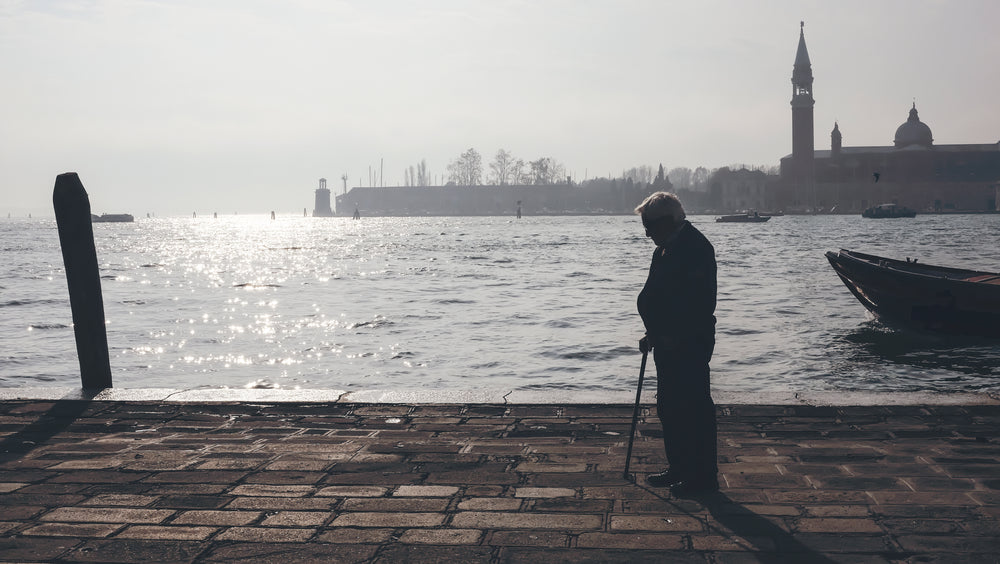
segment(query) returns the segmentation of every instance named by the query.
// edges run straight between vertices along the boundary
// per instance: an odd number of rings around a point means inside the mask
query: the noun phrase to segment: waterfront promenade
[[[602,403],[535,394],[328,392],[107,390],[95,398],[77,392],[0,390],[0,561],[5,562],[489,562],[915,562],[998,562],[1000,551],[1000,400],[986,395],[913,396],[830,394],[750,397],[718,394],[721,493],[699,499],[679,499],[641,480],[665,465],[658,426],[646,395],[631,469],[641,478],[634,484],[622,477],[632,408],[630,394],[604,395]]]

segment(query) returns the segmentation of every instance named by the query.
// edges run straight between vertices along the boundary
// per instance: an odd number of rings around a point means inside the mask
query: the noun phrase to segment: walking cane
[[[634,439],[638,420],[640,399],[648,351],[643,351],[642,357],[635,402],[630,431],[629,440],[623,478],[629,481],[630,477],[629,470]]]

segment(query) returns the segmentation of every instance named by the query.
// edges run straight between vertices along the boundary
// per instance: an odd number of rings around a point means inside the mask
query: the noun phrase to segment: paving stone
[[[298,511],[321,510],[331,510],[340,502],[340,498],[324,497],[315,497],[305,498],[301,497],[287,498],[257,497],[238,497],[228,504],[224,509],[253,510],[287,510]]]
[[[305,526],[312,527],[323,525],[332,515],[326,512],[290,511],[281,511],[276,514],[266,517],[261,526],[301,527]]]
[[[1000,536],[995,535],[980,537],[973,537],[949,535],[927,535],[901,536],[897,540],[904,550],[916,552],[942,552],[952,554],[956,553],[989,554],[995,555],[1000,549]]]
[[[868,519],[844,518],[805,518],[799,520],[797,524],[797,530],[802,532],[829,533],[869,533],[880,534],[884,531],[874,520]]]
[[[915,519],[882,519],[878,523],[890,533],[897,536],[901,536],[919,534],[959,534],[964,531],[968,533],[968,527],[963,527],[962,521],[952,520],[924,519],[917,520]],[[994,532],[996,532],[997,523],[990,523],[989,528]]]
[[[636,548],[675,551],[685,549],[687,545],[684,535],[666,535],[643,533],[614,533],[592,532],[582,534],[578,537],[577,546],[581,548],[632,549]]]
[[[491,497],[482,497],[478,498],[469,498],[458,503],[458,510],[487,511],[515,511],[521,507],[522,502],[520,499]]]
[[[389,528],[360,528],[342,527],[321,531],[316,538],[317,542],[332,543],[357,544],[380,544],[390,542],[395,532],[395,529]]]
[[[517,487],[515,490],[515,497],[526,498],[543,498],[566,497],[572,497],[576,495],[576,490],[571,488],[566,488],[526,487]]]
[[[123,525],[117,524],[63,523],[44,523],[22,531],[20,534],[27,536],[74,537],[107,537],[123,527]],[[4,555],[0,553],[0,559]]]
[[[398,486],[391,495],[401,497],[405,496],[422,497],[450,497],[458,492],[458,488],[453,486],[404,486]]]
[[[68,553],[75,547],[81,544],[81,540],[74,538],[21,537],[0,538],[0,558],[8,562],[33,562],[52,561],[63,555]]]
[[[143,481],[150,483],[208,483],[229,484],[237,482],[244,478],[248,474],[244,472],[211,471],[170,471],[154,473]]]
[[[664,552],[660,550],[643,550],[639,549],[619,550],[608,549],[550,548],[506,547],[501,551],[499,562],[503,564],[536,564],[541,561],[550,564],[576,564],[580,563],[597,564],[662,564],[664,560]],[[696,563],[703,564],[707,561],[703,556],[697,553],[671,553],[667,562],[673,563]]]
[[[591,513],[606,513],[611,511],[614,505],[613,500],[584,500],[568,498],[552,498],[550,499],[538,499],[531,502],[528,508],[529,511],[545,512],[552,511],[558,512]]]
[[[160,523],[176,512],[169,510],[118,508],[100,508],[64,507],[55,509],[41,516],[39,520],[47,522],[78,522],[101,523],[144,523],[151,524]]]
[[[145,539],[178,540],[204,540],[219,529],[214,527],[172,526],[133,525],[127,528],[116,536],[116,538]]]
[[[344,497],[382,497],[390,488],[382,486],[325,486],[314,495],[319,496]]]
[[[705,526],[702,521],[691,517],[670,515],[671,516],[619,515],[611,515],[609,529],[613,531],[683,531],[698,532],[704,530]]]
[[[405,562],[409,564],[438,564],[442,562],[490,562],[493,548],[485,546],[441,546],[407,545],[391,545],[380,552],[379,556],[387,562]]]
[[[61,475],[50,478],[49,482],[58,483],[84,483],[119,484],[139,481],[148,477],[149,473],[139,472],[126,472],[111,470],[95,470],[93,471],[75,471],[67,472]]]
[[[242,542],[213,545],[211,549],[199,557],[199,561],[210,562],[252,562],[256,564],[311,564],[319,562],[334,564],[361,563],[370,562],[378,548],[376,544],[323,544],[317,543],[297,544],[248,543]]]
[[[0,509],[0,518],[7,520],[26,520],[31,519],[47,509],[41,506],[21,505],[19,506],[5,506]]]
[[[301,472],[314,471],[322,471],[332,466],[334,460],[304,459],[289,459],[285,460],[279,460],[269,463],[265,468],[269,471],[297,471]]]
[[[233,526],[248,525],[258,520],[263,513],[256,511],[222,510],[194,510],[182,512],[173,519],[170,524],[187,525],[200,525]]]
[[[343,511],[353,512],[444,512],[450,504],[449,498],[352,498],[344,500],[339,509]]]
[[[602,528],[602,515],[576,515],[532,513],[484,512],[466,511],[456,513],[452,519],[451,526],[459,528],[490,529],[531,529],[590,530]]]
[[[156,496],[129,494],[100,494],[82,502],[81,505],[88,506],[115,506],[138,507],[143,507],[151,505],[160,498]]]
[[[278,497],[304,497],[314,492],[316,488],[312,486],[304,485],[283,485],[255,484],[253,485],[241,485],[237,486],[231,490],[231,494],[237,496]]]
[[[336,527],[434,527],[444,524],[445,515],[438,513],[415,513],[361,512],[349,512],[340,514],[332,521],[331,526]],[[464,527],[456,524],[455,527]],[[466,526],[464,528],[477,528]]]
[[[245,482],[249,484],[293,484],[298,485],[311,484],[315,484],[325,478],[326,474],[318,472],[278,471],[260,471],[246,477]]]
[[[720,552],[738,551],[742,553],[765,554],[759,561],[772,562],[782,562],[780,558],[772,554],[777,548],[777,544],[772,537],[764,536],[740,536],[732,535],[722,536],[708,534],[710,535],[691,535],[690,540],[692,549],[700,551],[713,552],[717,562],[729,562],[724,558],[720,559]],[[792,562],[808,561],[799,554],[788,560]]]
[[[233,498],[230,496],[184,495],[180,496],[176,495],[168,495],[159,498],[153,505],[153,507],[160,508],[185,509],[210,509],[222,507],[229,503]]]
[[[811,517],[861,517],[871,515],[872,509],[866,505],[820,505],[820,506],[805,507],[806,514]]]
[[[392,472],[385,473],[381,472],[360,472],[336,473],[338,466],[335,466],[332,472],[326,476],[323,483],[334,485],[364,485],[368,486],[377,485],[384,485],[388,486],[401,485],[408,485],[420,482],[424,480],[424,475],[412,473]],[[456,483],[462,483],[459,479]]]
[[[522,546],[555,547],[568,546],[570,541],[570,536],[564,533],[548,531],[536,531],[498,530],[491,533],[486,544],[493,546]]]
[[[259,543],[303,543],[315,534],[315,529],[307,528],[273,528],[251,527],[233,527],[223,531],[214,538],[218,541],[241,541]]]
[[[483,535],[483,531],[472,529],[408,529],[400,537],[399,542],[406,544],[460,545],[472,545],[477,544]]]
[[[197,542],[183,541],[172,541],[133,539],[108,539],[104,540],[91,540],[76,548],[67,556],[65,560],[84,562],[113,562],[117,563],[152,562],[190,562],[205,548],[205,544]]]
[[[524,462],[516,466],[514,470],[518,472],[526,473],[543,472],[556,472],[560,473],[573,472],[586,472],[588,468],[588,463],[578,463],[572,464],[558,463]]]

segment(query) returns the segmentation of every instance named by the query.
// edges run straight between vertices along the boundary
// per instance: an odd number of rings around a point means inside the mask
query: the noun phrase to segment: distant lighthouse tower
[[[330,191],[326,186],[326,178],[319,178],[319,187],[315,191],[315,203],[313,213],[313,217],[332,217],[334,214],[330,204]]]

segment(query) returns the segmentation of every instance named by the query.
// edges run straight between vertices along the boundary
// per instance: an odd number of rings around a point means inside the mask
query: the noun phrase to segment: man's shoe
[[[683,483],[683,479],[678,476],[669,470],[660,473],[647,476],[646,481],[650,486],[657,487],[673,487],[676,485]]]
[[[700,480],[687,480],[678,482],[671,486],[671,494],[677,497],[691,497],[711,494],[719,491],[719,485],[717,479],[702,479]]]

